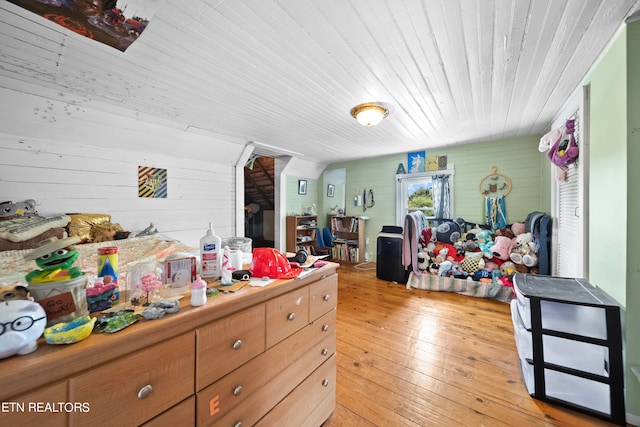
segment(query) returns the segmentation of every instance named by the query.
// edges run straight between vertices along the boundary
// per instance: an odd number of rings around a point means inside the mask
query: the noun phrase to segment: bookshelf
[[[294,253],[301,249],[306,250],[308,254],[316,254],[317,238],[317,234],[318,230],[317,225],[317,215],[304,215],[302,216],[287,216],[286,223],[286,251],[289,252]]]
[[[343,261],[354,263],[361,263],[365,261],[366,242],[365,225],[365,220],[357,216],[330,216],[331,232],[335,237],[332,250],[332,257],[334,260]]]

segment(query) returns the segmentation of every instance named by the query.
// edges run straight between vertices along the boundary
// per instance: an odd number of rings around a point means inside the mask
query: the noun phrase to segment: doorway
[[[245,223],[244,235],[252,239],[252,247],[274,247],[274,228],[275,220],[274,216],[275,202],[275,178],[274,174],[275,164],[275,158],[267,156],[251,156],[244,168],[244,207]]]

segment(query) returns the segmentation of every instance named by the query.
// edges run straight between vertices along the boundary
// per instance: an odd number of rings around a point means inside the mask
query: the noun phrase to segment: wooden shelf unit
[[[288,216],[286,223],[286,251],[294,253],[301,249],[306,250],[308,254],[316,254],[318,228],[317,219],[317,215],[305,215],[301,216]]]
[[[332,259],[339,261],[344,261],[354,263],[360,263],[365,262],[366,242],[365,220],[357,216],[330,216],[330,223],[331,231],[335,238],[332,250]]]

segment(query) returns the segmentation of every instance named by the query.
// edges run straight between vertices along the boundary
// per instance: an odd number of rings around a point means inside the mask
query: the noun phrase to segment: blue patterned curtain
[[[449,179],[450,175],[434,175],[432,178],[433,183],[434,213],[436,218],[450,218],[450,186]]]

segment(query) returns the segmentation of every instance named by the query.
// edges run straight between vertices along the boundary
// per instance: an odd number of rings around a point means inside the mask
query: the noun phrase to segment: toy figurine
[[[22,355],[29,354],[37,349],[37,340],[42,334],[45,328],[47,320],[46,314],[44,310],[38,303],[30,301],[26,299],[16,299],[0,302],[0,346],[0,359],[9,357],[17,354]]]
[[[25,255],[24,260],[35,260],[37,265],[43,270],[36,270],[32,271],[25,276],[26,281],[33,284],[70,280],[85,274],[77,267],[71,266],[77,259],[79,255],[73,245],[81,240],[79,237],[75,236],[59,240],[54,236],[38,248]]]

